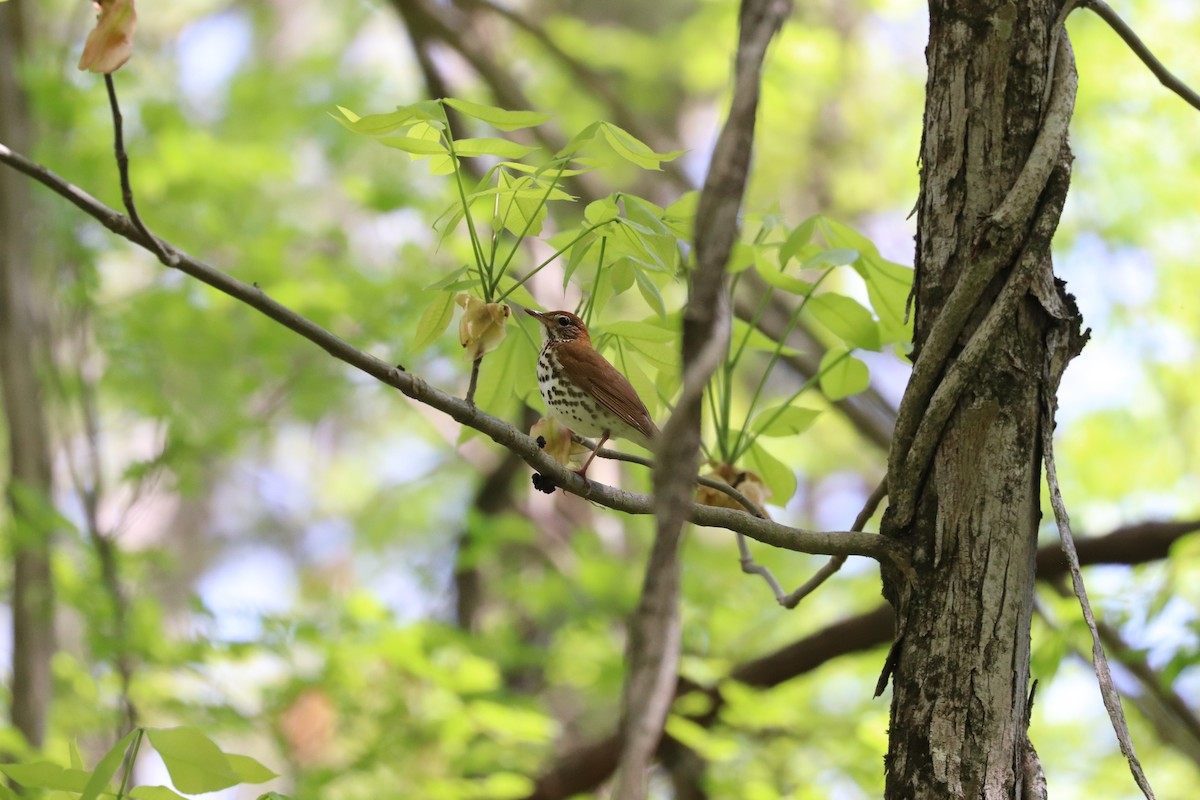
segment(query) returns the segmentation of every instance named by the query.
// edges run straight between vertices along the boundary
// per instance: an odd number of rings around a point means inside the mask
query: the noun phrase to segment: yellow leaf
[[[506,333],[506,322],[511,313],[510,307],[502,303],[485,303],[467,294],[460,294],[454,299],[464,310],[459,326],[460,343],[467,351],[468,356],[473,360],[498,348]]]
[[[133,37],[136,26],[136,14],[133,0],[99,0],[95,5],[99,13],[97,25],[89,34],[77,69],[100,73],[110,74],[125,64],[132,54]]]

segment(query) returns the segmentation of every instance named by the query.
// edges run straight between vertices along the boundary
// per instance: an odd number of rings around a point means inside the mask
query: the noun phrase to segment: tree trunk
[[[976,298],[940,374],[952,367],[1020,262],[1028,266],[1013,310],[995,335],[988,335],[988,355],[970,376],[943,428],[926,470],[899,470],[913,439],[896,439],[889,468],[889,495],[910,489],[915,500],[907,517],[893,506],[884,517],[883,533],[911,544],[914,579],[886,573],[885,592],[898,610],[898,637],[889,661],[893,682],[886,798],[1020,798],[1026,758],[1037,759],[1026,744],[1031,619],[1040,500],[1040,422],[1044,391],[1054,392],[1061,370],[1050,369],[1050,356],[1059,351],[1047,337],[1066,328],[1077,332],[1078,322],[1071,299],[1054,283],[1048,247],[1069,185],[1069,149],[1062,143],[1031,217],[1010,227],[1000,243],[980,237],[1029,158],[1045,109],[1057,6],[1049,0],[1014,0],[1008,3],[935,0],[930,4],[930,33],[916,260],[914,360],[919,361],[932,327],[967,268],[1000,251],[999,272]],[[925,397],[914,418],[924,417]]]
[[[54,595],[50,572],[50,516],[44,511],[51,495],[51,465],[37,357],[49,352],[34,309],[41,306],[31,261],[32,224],[27,179],[12,170],[0,170],[0,374],[10,465],[6,494],[12,510],[13,608],[12,722],[31,744],[39,747],[44,739],[47,708],[51,697],[50,660],[54,650]],[[23,3],[18,0],[0,6],[0,140],[20,151],[27,152],[31,137],[26,106],[16,78],[22,39],[19,21]]]

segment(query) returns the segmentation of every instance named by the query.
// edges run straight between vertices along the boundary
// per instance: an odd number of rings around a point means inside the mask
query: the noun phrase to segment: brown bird
[[[527,308],[526,312],[541,323],[545,332],[545,342],[538,359],[538,376],[539,389],[549,413],[580,435],[600,438],[596,451],[610,438],[623,438],[648,447],[660,432],[630,382],[593,347],[585,323],[576,315],[567,311],[538,312]],[[595,450],[579,472],[583,478],[595,455]]]

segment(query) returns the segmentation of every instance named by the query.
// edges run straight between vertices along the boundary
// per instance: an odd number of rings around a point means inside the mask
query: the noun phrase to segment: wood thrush
[[[594,349],[584,322],[575,314],[565,311],[540,312],[524,309],[543,325],[546,340],[539,356],[537,374],[540,392],[550,414],[580,435],[600,438],[598,445],[579,472],[583,478],[596,453],[609,438],[624,438],[646,447],[660,432],[628,379]]]

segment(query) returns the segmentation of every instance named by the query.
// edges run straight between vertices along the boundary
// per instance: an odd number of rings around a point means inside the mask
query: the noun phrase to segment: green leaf
[[[660,319],[666,319],[667,313],[664,299],[658,287],[650,277],[642,270],[634,269],[634,275],[639,291],[644,299],[654,310]]]
[[[821,389],[830,400],[838,400],[862,392],[869,384],[869,371],[866,365],[849,354],[845,348],[831,348],[824,357],[819,368]]]
[[[754,265],[756,273],[769,285],[801,297],[806,296],[811,293],[813,287],[812,283],[788,275],[782,270],[767,262],[755,259]]]
[[[757,441],[750,445],[743,460],[748,467],[762,476],[764,484],[771,490],[771,504],[784,506],[794,494],[798,485],[796,475],[787,465],[771,454]]]
[[[277,774],[252,757],[236,754],[226,754],[227,759],[232,767],[235,775],[239,778],[241,783],[248,784],[254,784],[263,783],[279,776]]]
[[[853,249],[839,248],[833,248],[818,253],[805,261],[803,265],[803,269],[822,269],[828,267],[834,267],[852,264],[859,258],[859,252]]]
[[[416,332],[411,348],[414,352],[425,348],[438,339],[446,330],[453,315],[454,295],[448,291],[440,294],[425,310],[419,320]]]
[[[672,713],[668,718],[665,727],[665,732],[697,753],[707,761],[720,763],[733,760],[739,752],[739,744],[730,737],[720,735],[694,721]]]
[[[799,435],[808,429],[822,413],[819,409],[790,406],[776,407],[762,411],[755,417],[749,429],[760,435],[770,437],[778,437]]]
[[[780,264],[786,267],[788,261],[795,257],[800,250],[811,241],[812,237],[819,215],[812,215],[791,232],[780,248],[779,256]]]
[[[563,288],[566,288],[571,278],[574,274],[591,248],[597,241],[596,237],[592,236],[586,236],[578,241],[571,247],[567,261],[564,267]]]
[[[593,201],[584,208],[584,219],[594,227],[619,217],[619,211],[615,197],[613,195]]]
[[[509,131],[532,127],[543,124],[553,117],[549,114],[531,111],[518,111],[508,110],[455,98],[446,98],[443,102],[447,105],[465,115],[483,121],[500,130]]]
[[[341,106],[337,106],[343,117],[331,116],[349,130],[360,134],[372,136],[382,136],[390,134],[405,127],[410,127],[417,121],[428,119],[418,107],[412,106],[398,107],[396,111],[384,114],[369,115],[361,117],[350,110]]]
[[[604,272],[609,278],[614,294],[619,294],[629,289],[634,284],[634,268],[631,261],[628,257],[623,257],[612,263]]]
[[[0,765],[0,771],[17,783],[25,787],[74,792],[78,793],[83,792],[91,776],[88,772],[81,769],[66,769],[54,763],[42,761],[30,763]]]
[[[914,270],[874,255],[865,255],[853,265],[866,284],[870,301],[880,320],[881,334],[884,343],[911,340],[911,323],[905,323],[905,311],[914,278]]]
[[[660,170],[662,161],[670,161],[682,155],[687,151],[674,151],[663,153],[656,153],[647,145],[618,126],[607,122],[602,122],[599,129],[604,139],[616,154],[627,161],[648,170]]]
[[[388,136],[377,139],[380,143],[391,148],[398,149],[416,156],[425,156],[443,154],[449,154],[444,144],[437,140],[419,138],[408,136]]]
[[[521,158],[538,149],[534,146],[523,145],[500,138],[470,138],[454,141],[454,151],[456,155],[464,157],[493,156],[508,159]]]
[[[129,792],[128,796],[137,800],[188,800],[181,795],[165,786],[156,785],[154,786],[140,786],[136,787]]]
[[[135,739],[143,734],[143,729],[135,729],[124,736],[106,753],[97,765],[83,790],[80,800],[96,800],[105,789],[122,762],[126,752]]]
[[[879,327],[870,312],[853,299],[844,295],[828,293],[811,296],[805,306],[809,313],[832,333],[840,338],[851,349],[858,348],[870,350],[877,350],[881,347]]]
[[[84,764],[75,739],[69,741],[69,751],[71,769],[84,770]]]
[[[194,727],[177,727],[166,729],[146,729],[146,735],[164,762],[174,786],[181,791],[190,794],[196,794],[221,790],[237,784],[241,781],[226,756],[214,742]]]
[[[256,800],[293,800],[292,797],[273,791],[262,794]]]

